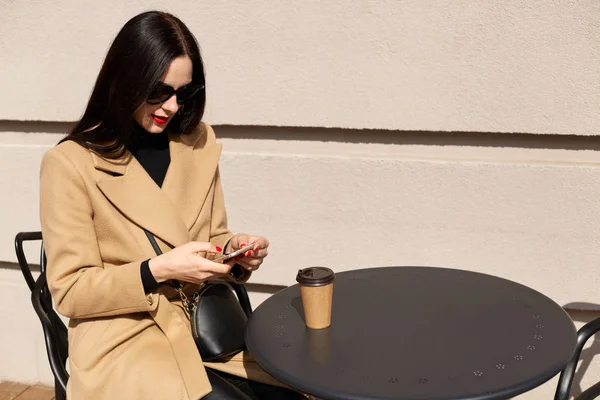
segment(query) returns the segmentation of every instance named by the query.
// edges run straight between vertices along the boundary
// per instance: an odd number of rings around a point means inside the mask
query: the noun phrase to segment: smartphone
[[[253,249],[255,246],[255,244],[250,244],[246,246],[226,255],[223,255],[211,261],[216,262],[222,262],[236,257],[240,255],[242,255],[246,252]]]

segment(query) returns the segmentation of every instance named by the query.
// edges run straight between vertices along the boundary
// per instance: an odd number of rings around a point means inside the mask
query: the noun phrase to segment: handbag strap
[[[186,295],[183,290],[183,286],[180,282],[176,280],[172,280],[172,284],[166,283],[171,286],[178,292],[185,307],[183,308],[188,312],[193,311],[196,305],[188,299]],[[144,228],[144,231],[150,243],[157,255],[163,254],[153,234]]]
[[[144,231],[153,248],[157,255],[161,255],[163,253],[162,252],[156,241],[156,240],[152,233],[151,234],[148,230],[144,229]]]

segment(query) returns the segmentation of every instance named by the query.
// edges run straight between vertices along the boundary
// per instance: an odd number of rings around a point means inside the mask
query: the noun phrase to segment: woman
[[[177,291],[162,283],[171,280],[185,282],[184,291],[190,294],[204,281],[228,273],[232,265],[210,262],[211,255],[220,252],[227,253],[252,243],[254,249],[235,261],[249,271],[257,270],[267,253],[268,242],[264,237],[231,233],[228,229],[218,165],[221,149],[211,128],[201,122],[205,104],[204,68],[197,43],[188,28],[175,16],[159,12],[147,12],[134,17],[119,32],[106,57],[85,112],[70,134],[44,156],[41,168],[41,224],[48,260],[48,284],[58,311],[69,319],[70,376],[68,399],[145,399],[262,399],[304,398],[300,394],[285,388],[261,370],[245,352],[224,363],[203,364],[191,334],[189,322]],[[157,256],[145,233],[145,229],[154,235],[164,254]]]

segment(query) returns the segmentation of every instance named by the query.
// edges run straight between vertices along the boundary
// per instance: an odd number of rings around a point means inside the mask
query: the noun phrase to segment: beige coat
[[[130,152],[118,160],[105,159],[71,141],[60,144],[46,153],[41,164],[41,224],[48,260],[48,283],[58,312],[69,318],[69,364],[71,375],[68,385],[68,400],[151,400],[200,399],[212,390],[190,331],[189,324],[175,290],[164,288],[148,295],[144,293],[140,275],[140,262],[156,255],[142,229],[146,228],[155,235],[163,251],[193,241],[208,241],[222,247],[232,235],[228,228],[218,164],[221,149],[210,126],[203,124],[192,134],[187,136],[172,135],[170,144],[171,162],[162,188],[158,187]],[[209,364],[219,369],[271,384],[277,383],[259,368],[248,355],[240,354],[226,364]],[[188,293],[196,288],[190,284],[185,289]]]

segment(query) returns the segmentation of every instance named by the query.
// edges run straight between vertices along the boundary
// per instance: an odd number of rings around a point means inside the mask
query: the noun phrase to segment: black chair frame
[[[20,269],[31,292],[31,299],[33,307],[42,325],[47,353],[51,369],[55,378],[55,400],[66,400],[66,387],[69,375],[66,369],[66,363],[68,356],[68,349],[67,328],[53,308],[52,301],[46,282],[46,258],[43,245],[41,232],[21,232],[15,236],[15,249]],[[40,274],[36,281],[33,276],[32,270],[26,258],[23,248],[24,241],[41,241],[40,260]]]
[[[572,358],[561,373],[554,399],[557,400],[568,400],[572,386],[573,381],[582,350],[589,339],[600,331],[600,318],[596,318],[586,324],[578,330],[575,352]],[[577,400],[591,400],[600,397],[600,382],[599,382],[587,389],[577,397]]]

